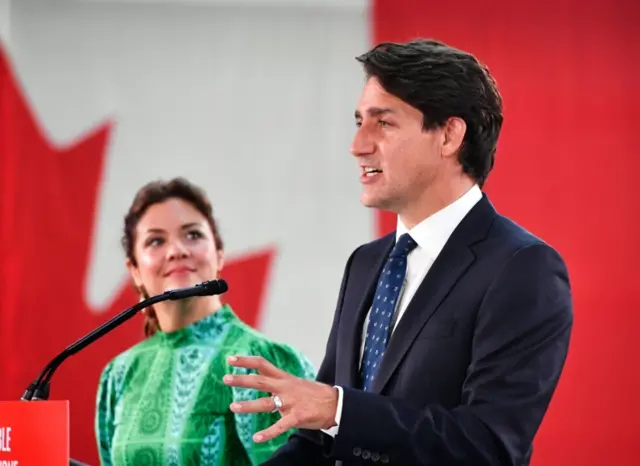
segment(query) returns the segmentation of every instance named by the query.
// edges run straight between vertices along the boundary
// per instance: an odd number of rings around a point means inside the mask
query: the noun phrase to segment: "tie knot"
[[[410,235],[409,232],[401,235],[396,244],[391,254],[391,257],[406,257],[417,245],[417,244]]]

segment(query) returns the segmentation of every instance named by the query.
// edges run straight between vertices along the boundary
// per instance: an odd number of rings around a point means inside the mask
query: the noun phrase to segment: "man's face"
[[[392,211],[401,215],[404,210],[411,210],[413,204],[419,202],[427,189],[437,177],[443,163],[442,156],[442,149],[445,137],[443,130],[438,128],[426,131],[423,128],[423,116],[420,111],[385,91],[376,78],[372,77],[366,82],[355,112],[357,128],[351,147],[351,153],[357,158],[361,171],[360,180],[362,184],[361,202],[366,206]]]

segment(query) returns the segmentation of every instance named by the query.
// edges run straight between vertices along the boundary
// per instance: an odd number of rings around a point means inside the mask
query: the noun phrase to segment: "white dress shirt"
[[[403,234],[408,232],[417,244],[416,248],[408,254],[406,275],[396,309],[396,315],[391,327],[393,332],[418,288],[453,232],[462,220],[482,197],[482,192],[478,186],[474,185],[471,189],[451,204],[424,220],[409,231],[398,217],[395,241]],[[338,404],[335,419],[336,426],[322,431],[334,437],[338,433],[342,410],[343,392],[341,387],[337,386],[338,394]],[[363,326],[363,335],[360,356],[362,358],[366,330],[368,326],[369,313]]]

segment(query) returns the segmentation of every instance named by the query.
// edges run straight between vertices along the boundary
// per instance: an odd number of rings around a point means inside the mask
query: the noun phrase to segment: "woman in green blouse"
[[[278,421],[279,413],[257,414],[235,414],[228,409],[232,402],[258,398],[266,395],[249,389],[230,388],[221,381],[225,374],[241,371],[227,364],[227,356],[235,354],[260,355],[290,374],[312,379],[315,375],[312,365],[303,355],[289,346],[271,341],[239,320],[229,305],[223,305],[217,295],[158,303],[145,311],[145,340],[117,356],[107,364],[101,376],[97,398],[96,431],[102,465],[220,465],[239,466],[260,464],[285,442],[288,436],[280,436],[268,443],[254,444],[252,435]],[[209,201],[201,190],[182,178],[149,183],[139,191],[125,219],[123,244],[127,257],[127,266],[142,299],[172,289],[187,287],[218,277],[223,265],[223,246]]]

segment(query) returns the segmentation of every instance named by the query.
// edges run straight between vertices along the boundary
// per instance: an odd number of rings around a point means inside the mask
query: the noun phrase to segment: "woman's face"
[[[193,286],[201,282],[217,278],[218,271],[222,269],[224,254],[216,249],[213,234],[206,218],[189,203],[177,198],[172,198],[160,203],[155,204],[149,207],[138,223],[135,234],[134,253],[137,264],[135,265],[128,261],[127,266],[137,287],[144,286],[150,297],[173,289]]]

